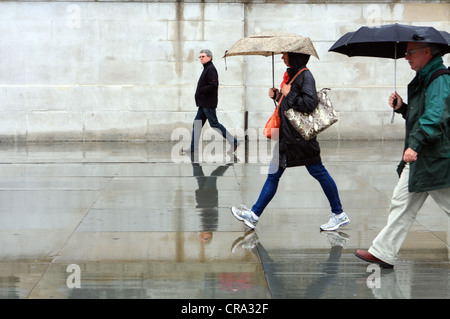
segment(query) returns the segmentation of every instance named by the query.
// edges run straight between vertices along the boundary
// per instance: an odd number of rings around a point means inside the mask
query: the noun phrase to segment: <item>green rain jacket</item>
[[[404,104],[397,112],[402,114],[406,121],[405,150],[409,147],[419,153],[416,161],[410,163],[409,192],[421,192],[450,187],[450,75],[446,74],[440,76],[430,83],[428,83],[431,76],[436,70],[445,68],[441,57],[435,57],[425,67],[418,71],[415,77],[408,86],[408,104]],[[405,164],[402,159],[397,170],[400,176]]]

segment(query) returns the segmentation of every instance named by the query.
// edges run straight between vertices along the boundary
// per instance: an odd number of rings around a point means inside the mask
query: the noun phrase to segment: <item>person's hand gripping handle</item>
[[[392,94],[391,95],[389,98],[389,105],[393,108],[393,112],[391,120],[391,123],[395,122],[394,121],[395,114],[395,110],[402,106],[402,100],[400,96],[396,92]]]

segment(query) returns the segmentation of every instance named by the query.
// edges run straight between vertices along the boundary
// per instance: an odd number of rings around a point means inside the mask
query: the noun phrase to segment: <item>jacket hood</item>
[[[288,52],[289,62],[289,63],[292,67],[294,69],[298,70],[305,67],[308,62],[310,58],[310,55],[298,53],[294,53]]]
[[[294,53],[288,52],[289,62],[290,63],[291,67],[287,69],[288,74],[290,79],[301,69],[306,67],[306,65],[309,61],[310,55],[303,54],[299,53]]]

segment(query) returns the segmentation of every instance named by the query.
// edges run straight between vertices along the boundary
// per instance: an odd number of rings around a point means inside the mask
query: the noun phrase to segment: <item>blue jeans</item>
[[[314,177],[320,184],[330,204],[331,210],[334,214],[339,214],[343,212],[336,184],[321,162],[316,164],[308,165],[306,167],[310,175]],[[284,168],[274,166],[276,165],[270,164],[268,176],[257,201],[251,210],[257,215],[260,216],[275,194],[281,177],[285,170]]]
[[[237,143],[237,139],[236,139],[227,131],[223,125],[219,123],[216,114],[216,108],[198,107],[198,111],[194,120],[192,136],[191,143],[191,150],[197,149],[199,144],[200,134],[201,136],[201,130],[203,126],[206,122],[208,120],[210,127],[221,132],[222,136],[232,145],[234,145]]]

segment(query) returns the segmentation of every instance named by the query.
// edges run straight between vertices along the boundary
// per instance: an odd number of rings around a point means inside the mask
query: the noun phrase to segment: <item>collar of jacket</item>
[[[210,61],[208,62],[204,64],[203,63],[204,68],[205,68],[213,63],[211,62],[213,61]]]
[[[307,66],[305,65],[301,66],[301,67],[297,69],[298,68],[294,68],[292,67],[287,69],[288,77],[289,75],[289,80],[293,78],[298,72],[299,71]]]
[[[441,66],[443,66],[443,61],[442,57],[438,56],[429,61],[422,69],[417,72],[418,74],[419,82],[422,83],[426,80],[427,81],[433,72]]]
[[[416,72],[416,76],[413,79],[408,85],[408,101],[411,96],[422,89],[424,89],[426,81],[428,81],[434,71],[442,67],[444,67],[442,57],[436,57],[431,60],[420,70]]]

